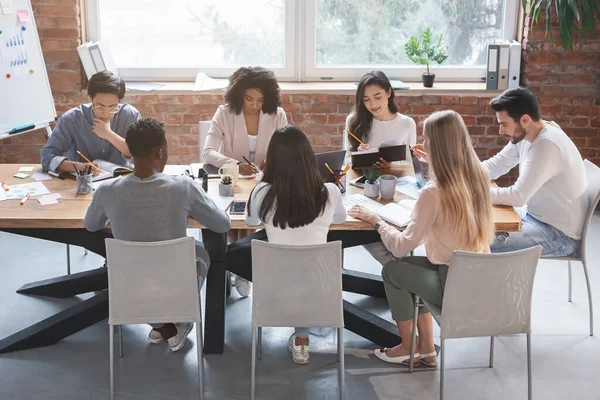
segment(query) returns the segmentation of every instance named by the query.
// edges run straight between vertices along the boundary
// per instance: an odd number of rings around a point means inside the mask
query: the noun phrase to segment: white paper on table
[[[51,193],[49,194],[41,197],[53,198],[58,199],[62,198],[62,195],[58,193]]]
[[[5,191],[0,185],[0,201],[2,201],[6,200]]]
[[[39,171],[35,172],[34,172],[31,177],[35,180],[37,181],[41,181],[50,180],[52,179],[52,176],[51,176],[47,173]]]
[[[58,202],[56,198],[51,196],[43,196],[39,198],[38,199],[38,200],[41,205],[45,205],[58,204]]]
[[[18,172],[29,172],[33,171],[35,167],[31,166],[26,166],[28,167],[23,167],[19,168]]]
[[[30,183],[14,185],[9,186],[9,191],[4,193],[8,199],[16,199],[20,200],[24,198],[27,193],[31,196],[45,195],[50,193],[46,186],[41,182],[32,182]]]

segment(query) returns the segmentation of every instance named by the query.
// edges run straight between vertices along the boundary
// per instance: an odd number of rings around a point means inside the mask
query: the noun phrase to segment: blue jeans
[[[496,238],[490,247],[492,253],[498,253],[514,251],[532,247],[538,245],[542,245],[542,257],[561,257],[570,255],[579,249],[581,240],[573,239],[554,227],[539,220],[527,213],[522,219],[522,229],[518,232],[510,232],[506,238],[506,233],[497,233]]]

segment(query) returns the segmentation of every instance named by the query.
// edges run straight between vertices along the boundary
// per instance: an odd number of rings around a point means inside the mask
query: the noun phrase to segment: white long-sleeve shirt
[[[587,186],[584,163],[578,149],[562,129],[555,122],[545,122],[543,129],[533,142],[523,140],[517,144],[510,143],[496,155],[482,163],[488,170],[493,180],[505,174],[519,164],[519,176],[514,185],[506,188],[491,188],[492,200],[494,204],[521,207],[527,205],[528,213],[537,219],[558,229],[571,238],[581,239],[584,221],[588,206],[585,191]]]
[[[287,227],[284,229],[274,226],[271,218],[263,222],[266,230],[268,239],[270,243],[289,245],[312,245],[323,244],[327,242],[327,236],[330,224],[343,224],[346,219],[346,212],[339,189],[332,183],[325,183],[325,186],[329,193],[329,200],[323,213],[312,222],[302,227],[292,228]],[[259,183],[253,191],[250,202],[250,207],[247,206],[245,216],[246,224],[250,226],[256,226],[261,223],[259,212],[261,204],[268,190],[270,184],[266,183]]]

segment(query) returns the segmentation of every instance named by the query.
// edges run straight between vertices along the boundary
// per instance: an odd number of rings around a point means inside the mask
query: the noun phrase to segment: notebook
[[[133,169],[128,167],[112,163],[104,160],[97,159],[92,162],[97,165],[102,171],[101,173],[93,177],[92,180],[94,182],[114,177],[118,175],[133,172]],[[78,175],[74,172],[72,172],[73,177]]]
[[[351,152],[351,158],[352,168],[370,167],[376,162],[380,161],[380,157],[389,162],[400,161],[406,160],[407,149],[407,145],[383,145],[376,149],[371,149],[364,151],[359,151]]]
[[[360,205],[365,207],[376,213],[380,217],[384,220],[399,227],[407,226],[411,219],[410,217],[416,201],[407,199],[399,201],[398,203],[391,203],[384,205],[361,194],[353,194],[355,195],[348,196],[343,200],[345,208],[348,210],[355,205]]]

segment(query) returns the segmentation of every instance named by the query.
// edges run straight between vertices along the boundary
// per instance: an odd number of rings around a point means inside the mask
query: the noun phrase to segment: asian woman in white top
[[[259,167],[265,160],[267,148],[273,132],[287,124],[287,118],[285,112],[280,106],[279,86],[273,71],[260,67],[242,67],[235,71],[229,78],[229,84],[225,96],[226,104],[219,106],[213,118],[204,144],[203,157],[205,162],[218,167],[231,163],[240,163],[240,174],[249,175],[253,174],[254,169],[245,162],[244,157]]]
[[[246,211],[246,222],[250,227],[264,223],[268,241],[272,243],[288,245],[313,245],[326,243],[330,224],[344,224],[346,217],[346,212],[339,189],[333,183],[324,183],[315,163],[312,147],[303,132],[294,126],[289,125],[274,132],[268,149],[264,174],[261,184],[257,185],[251,194]],[[297,328],[288,343],[288,349],[292,354],[293,361],[298,364],[305,364],[309,362],[309,345],[308,328]],[[310,295],[310,287],[306,287],[306,294]],[[303,284],[299,282],[289,284]]]
[[[345,144],[347,151],[361,151],[379,147],[384,143],[405,144],[413,147],[416,143],[417,134],[415,121],[411,118],[398,112],[398,108],[394,101],[395,93],[388,78],[382,71],[374,70],[364,75],[359,82],[356,92],[355,108],[346,121],[346,131],[359,138],[362,144],[348,133],[348,140]],[[382,159],[374,165],[379,168],[390,168],[392,164]]]

